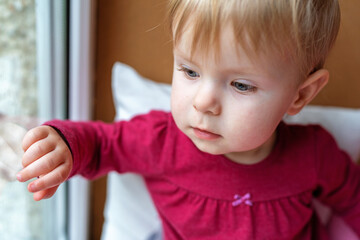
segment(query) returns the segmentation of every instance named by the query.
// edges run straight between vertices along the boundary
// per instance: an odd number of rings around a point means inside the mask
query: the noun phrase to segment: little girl
[[[52,197],[61,182],[78,173],[92,180],[113,170],[120,173],[135,172],[143,175],[163,223],[164,239],[327,239],[325,228],[320,224],[312,205],[312,199],[316,198],[333,209],[340,216],[360,235],[360,168],[354,165],[346,154],[338,148],[333,138],[320,126],[287,125],[281,120],[285,114],[295,115],[318,94],[330,78],[328,71],[322,68],[326,57],[335,40],[339,26],[339,8],[337,0],[170,0],[169,15],[174,42],[174,68],[171,104],[171,113],[155,111],[136,117],[131,120],[107,124],[99,122],[75,122],[54,120],[30,131],[24,138],[23,170],[17,175],[19,182],[40,176],[27,187],[36,200]]]

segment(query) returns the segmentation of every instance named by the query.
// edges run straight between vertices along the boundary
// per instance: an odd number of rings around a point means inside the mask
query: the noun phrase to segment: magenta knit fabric
[[[170,113],[155,111],[136,117],[128,122],[119,122],[112,124],[106,124],[99,122],[85,122],[53,121],[45,123],[61,131],[69,144],[74,158],[74,166],[71,175],[79,174],[91,180],[114,170],[120,173],[133,172],[141,174],[144,178],[163,223],[165,239],[294,239],[328,239],[325,229],[320,223],[312,207],[313,196],[330,207],[339,215],[360,235],[360,168],[351,162],[347,154],[339,150],[333,138],[322,127],[313,125],[304,126],[280,124],[277,130],[277,139],[272,153],[261,162],[251,165],[243,165],[235,163],[220,155],[212,155],[199,151],[194,145],[176,126]]]

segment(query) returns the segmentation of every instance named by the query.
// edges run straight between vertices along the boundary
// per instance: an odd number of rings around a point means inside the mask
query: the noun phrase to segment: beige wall
[[[342,20],[337,41],[327,61],[326,66],[330,72],[330,82],[313,102],[315,104],[340,106],[349,107],[360,108],[360,13],[360,1],[356,0],[341,0],[340,3],[342,15]]]
[[[164,11],[167,0],[100,0],[98,4],[98,31],[97,36],[96,91],[95,118],[109,122],[113,120],[114,114],[111,92],[111,69],[114,62],[119,61],[126,63],[134,67],[144,76],[157,81],[170,83],[172,67],[171,45],[169,35],[163,23]],[[329,105],[360,108],[360,17],[359,13],[360,5],[360,0],[341,0],[342,16],[341,30],[336,44],[326,65],[330,69],[331,80],[322,93],[314,100],[313,104]],[[92,211],[93,215],[91,221],[92,239],[99,239],[103,219],[102,214],[105,197],[105,188],[106,180],[103,178],[93,184]]]

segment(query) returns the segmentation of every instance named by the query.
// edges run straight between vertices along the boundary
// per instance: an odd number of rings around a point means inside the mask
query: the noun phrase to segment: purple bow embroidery
[[[232,202],[232,206],[235,207],[243,203],[249,206],[252,206],[253,205],[251,200],[250,199],[251,197],[250,193],[248,193],[243,196],[239,196],[241,195],[235,194],[234,199],[236,200]]]

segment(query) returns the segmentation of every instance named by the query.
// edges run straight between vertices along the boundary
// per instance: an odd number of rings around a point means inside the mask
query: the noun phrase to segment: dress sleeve
[[[167,117],[166,113],[156,112],[138,116],[129,121],[122,121],[110,124],[99,122],[77,122],[56,120],[44,123],[60,132],[71,150],[74,162],[70,177],[79,174],[89,179],[94,179],[104,175],[111,171],[116,171],[120,173],[129,172],[133,172],[148,175],[154,174],[160,170],[160,157],[163,147],[166,135]]]
[[[317,136],[317,161],[316,168],[318,175],[318,191],[316,191],[315,196],[322,202],[332,208],[335,214],[343,218],[346,223],[360,236],[360,169],[359,165],[356,165],[345,152],[339,149],[335,141],[331,135],[323,129],[318,129],[316,136]]]

